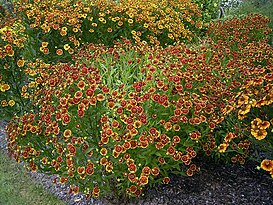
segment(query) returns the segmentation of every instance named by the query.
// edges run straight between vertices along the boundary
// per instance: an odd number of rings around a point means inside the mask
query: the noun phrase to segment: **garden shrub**
[[[272,48],[268,42],[268,35],[271,31],[267,26],[269,19],[259,14],[251,14],[241,19],[234,18],[223,22],[216,22],[211,25],[212,30],[209,29],[208,32],[215,44],[214,48],[216,53],[224,53],[223,57],[227,62],[226,67],[234,72],[230,76],[231,80],[236,80],[241,85],[233,105],[228,109],[228,113],[233,113],[221,124],[221,132],[224,128],[227,130],[237,130],[234,136],[241,136],[237,143],[232,143],[225,137],[222,144],[223,152],[237,149],[238,154],[231,157],[232,162],[238,162],[242,164],[245,162],[245,158],[249,157],[253,160],[261,160],[261,154],[268,158],[272,158],[273,139],[271,126],[273,117],[272,112],[272,74],[272,60],[273,52]],[[262,162],[261,167],[269,171],[265,167]],[[260,153],[253,156],[253,152]],[[248,148],[252,148],[250,153]],[[239,35],[238,31],[242,32]]]
[[[122,1],[110,1],[106,0],[86,1],[73,1],[69,0],[61,1],[56,0],[52,1],[18,1],[16,8],[16,12],[19,18],[25,23],[26,33],[28,36],[27,44],[29,48],[25,54],[29,57],[41,58],[45,61],[58,62],[69,62],[74,51],[84,43],[100,43],[107,46],[111,46],[122,38],[127,38],[137,43],[143,41],[149,44],[160,44],[163,46],[173,44],[178,41],[188,42],[197,41],[204,33],[206,26],[204,20],[208,21],[208,17],[204,17],[200,7],[190,0],[170,1],[161,1],[157,0],[149,1],[134,1],[130,0]]]
[[[200,169],[195,160],[197,156],[203,153],[221,158],[229,157],[234,162],[238,161],[243,164],[251,152],[250,148],[255,138],[259,140],[259,134],[269,127],[268,121],[261,127],[262,120],[255,124],[255,119],[252,123],[254,136],[245,134],[250,132],[242,119],[248,113],[244,107],[259,106],[251,101],[243,100],[245,95],[250,93],[248,84],[251,80],[257,83],[252,85],[257,89],[264,83],[264,87],[260,88],[264,97],[267,93],[272,71],[272,48],[263,41],[251,42],[236,52],[230,47],[231,52],[224,55],[218,42],[208,41],[198,48],[189,48],[183,45],[171,46],[164,49],[159,47],[150,47],[146,45],[135,47],[125,38],[124,43],[118,44],[113,48],[108,48],[102,45],[89,44],[82,48],[73,58],[76,64],[66,64],[48,65],[44,67],[38,66],[36,73],[43,77],[41,83],[42,87],[36,91],[37,105],[41,105],[37,115],[31,113],[15,119],[8,125],[10,153],[18,160],[23,159],[29,163],[29,169],[33,171],[40,170],[58,174],[60,177],[59,182],[72,184],[71,193],[84,192],[89,196],[106,195],[113,187],[118,187],[118,196],[126,191],[128,195],[139,196],[143,187],[148,184],[169,182],[168,173],[184,174],[191,176]],[[267,60],[260,61],[255,58],[250,49],[269,54]],[[252,71],[253,64],[259,62],[262,72]],[[265,81],[257,81],[259,74],[264,75]],[[232,115],[233,111],[239,113],[239,119]],[[268,146],[272,141],[272,135],[268,135]],[[270,106],[272,101],[265,101]],[[35,137],[40,140],[30,140]]]
[[[111,190],[118,196],[141,196],[144,186],[170,182],[169,174],[173,173],[191,176],[200,170],[197,158],[201,156],[209,156],[243,164],[247,159],[252,157],[253,149],[259,147],[262,151],[272,149],[272,132],[268,132],[272,123],[272,115],[269,111],[272,107],[272,48],[267,43],[268,19],[260,15],[250,15],[244,18],[215,22],[209,26],[206,38],[197,45],[187,45],[179,41],[191,37],[192,30],[185,30],[186,34],[174,39],[175,45],[168,45],[170,30],[165,29],[161,35],[157,24],[161,19],[152,18],[160,14],[165,20],[172,8],[185,8],[195,12],[198,18],[202,19],[197,6],[189,1],[176,5],[171,1],[157,1],[146,6],[145,1],[133,2],[96,1],[88,7],[81,1],[76,1],[71,5],[66,1],[52,1],[47,4],[38,0],[29,4],[23,3],[17,9],[25,23],[25,34],[27,38],[24,45],[29,45],[21,55],[25,58],[24,71],[29,77],[18,93],[35,108],[13,118],[7,126],[9,154],[18,161],[25,161],[27,169],[34,172],[38,170],[59,176],[57,182],[70,184],[70,193],[84,192],[87,197],[97,197],[107,195]],[[261,161],[261,168],[272,173],[272,161],[268,158]],[[98,25],[90,35],[86,35],[86,31],[90,29],[90,19]],[[144,39],[137,40],[131,31],[143,32]],[[105,32],[108,27],[113,29],[116,35],[109,35]],[[123,24],[116,28],[117,22],[106,19],[120,19]],[[143,18],[148,11],[151,18]],[[14,69],[21,66],[15,64]],[[194,20],[191,29],[195,27]]]
[[[23,55],[24,47],[24,42],[27,40],[23,32],[24,29],[20,23],[17,19],[12,17],[8,12],[5,12],[5,17],[1,17],[0,30],[1,37],[0,40],[0,60],[0,98],[1,106],[0,115],[1,119],[5,120],[9,120],[13,116],[17,114],[23,114],[23,111],[30,109],[28,100],[25,100],[21,95],[21,89],[23,85],[27,83],[26,76],[24,69],[25,60]]]

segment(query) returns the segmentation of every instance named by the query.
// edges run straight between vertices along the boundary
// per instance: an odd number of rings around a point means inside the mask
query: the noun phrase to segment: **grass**
[[[6,154],[0,151],[0,204],[3,205],[64,205],[67,203],[61,201],[51,194],[46,192],[41,185],[32,181],[25,171],[23,167],[18,165],[14,160],[9,160]]]

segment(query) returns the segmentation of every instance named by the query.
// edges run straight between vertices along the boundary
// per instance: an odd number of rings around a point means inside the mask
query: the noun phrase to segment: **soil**
[[[200,172],[191,177],[187,177],[178,175],[170,175],[171,181],[168,185],[160,185],[144,190],[145,195],[138,199],[123,204],[156,205],[206,205],[225,205],[229,204],[254,205],[273,205],[273,179],[269,174],[257,169],[257,164],[253,162],[248,162],[244,165],[224,164],[217,164],[210,162],[203,162]],[[122,204],[109,196],[107,199],[93,199],[85,200],[85,198],[82,194],[74,195],[67,195],[68,187],[57,184],[53,184],[52,181],[56,176],[48,176],[38,172],[29,174],[34,180],[37,183],[41,183],[46,190],[56,195],[61,199],[67,202],[68,205],[89,205],[93,204],[102,205]],[[6,145],[5,138],[5,133],[2,126],[2,130],[0,125],[0,149],[5,150]]]

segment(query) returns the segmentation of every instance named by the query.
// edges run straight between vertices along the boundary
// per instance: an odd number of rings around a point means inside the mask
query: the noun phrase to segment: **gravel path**
[[[237,165],[225,165],[217,166],[210,163],[204,163],[200,172],[192,177],[186,177],[174,175],[170,175],[171,181],[169,185],[159,185],[153,188],[148,188],[144,191],[145,195],[141,199],[136,199],[126,204],[153,205],[225,205],[230,204],[239,205],[273,205],[273,180],[268,174],[256,169],[257,164],[251,162],[243,166]],[[55,176],[49,176],[39,173],[31,173],[29,174],[37,183],[41,183],[45,189],[54,194],[59,198],[67,202],[68,205],[107,205],[117,204],[114,199],[109,198],[100,200],[94,199],[85,200],[83,195],[67,195],[68,187],[51,183]],[[0,149],[5,150],[6,145],[5,136],[5,132],[3,128],[3,124],[0,123]]]

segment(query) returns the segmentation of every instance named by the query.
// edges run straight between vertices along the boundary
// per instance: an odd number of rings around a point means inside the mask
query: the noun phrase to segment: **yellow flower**
[[[67,50],[71,47],[67,44],[64,45],[64,50]]]
[[[72,28],[73,32],[77,33],[79,31],[78,28],[73,28],[73,30]]]
[[[128,19],[128,23],[131,24],[133,23],[133,19]]]
[[[251,109],[251,105],[250,104],[246,104],[245,106],[244,104],[238,112],[239,115],[243,115],[247,114],[250,110]]]
[[[9,103],[9,106],[13,107],[15,105],[15,101],[13,100],[9,100],[8,105]]]
[[[122,20],[121,22],[120,20],[118,23],[118,26],[122,26],[123,24]]]
[[[102,22],[104,22],[106,20],[102,17],[101,16],[98,20]]]
[[[68,51],[69,54],[73,54],[74,52],[75,51],[71,48],[69,48]]]
[[[218,146],[218,150],[220,153],[224,153],[226,150],[229,144],[227,143],[223,143]]]
[[[270,126],[270,122],[268,121],[262,121],[261,119],[257,118],[255,118],[251,123],[251,128],[254,129],[266,129]]]
[[[164,26],[160,24],[159,26],[158,24],[158,27],[160,30],[164,29]]]
[[[29,83],[28,86],[29,88],[33,88],[35,86],[35,82],[33,81]]]
[[[5,64],[4,67],[4,69],[9,69],[10,67],[10,65],[9,64]],[[0,80],[1,80],[1,79],[0,78]]]
[[[8,26],[6,26],[0,29],[0,31],[1,34],[5,34],[3,33],[9,30]]]
[[[267,134],[266,130],[262,129],[251,129],[251,133],[257,140],[261,140],[265,138],[267,135]]]

